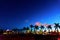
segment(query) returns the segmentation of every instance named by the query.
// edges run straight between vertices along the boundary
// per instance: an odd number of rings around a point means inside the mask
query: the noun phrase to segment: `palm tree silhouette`
[[[0,34],[3,34],[3,29],[0,29]]]
[[[52,29],[51,25],[49,25],[47,26],[48,30],[49,34],[50,32],[50,28],[52,31]]]
[[[59,28],[60,30],[60,26],[59,24]]]
[[[30,27],[31,29],[31,33],[32,31],[33,26],[34,27],[31,23]]]
[[[58,31],[59,23],[53,23],[55,24],[54,28],[55,26],[55,31],[59,32]]]
[[[35,27],[34,31],[36,34],[36,30],[38,29],[38,26],[36,24]]]
[[[23,32],[26,32],[26,29],[28,28],[24,27],[23,28]]]
[[[13,28],[12,30],[14,31],[18,31],[18,28]]]
[[[42,24],[40,27],[43,31],[44,27]]]
[[[27,28],[26,26],[26,30],[27,34],[29,30],[30,31],[28,26]]]
[[[26,30],[29,30],[29,27],[27,27]]]
[[[26,27],[23,27],[23,30],[26,30]]]
[[[1,25],[0,28],[0,34],[3,34],[3,29]]]
[[[20,30],[17,28],[13,28],[12,31],[14,31],[15,34],[18,34]]]

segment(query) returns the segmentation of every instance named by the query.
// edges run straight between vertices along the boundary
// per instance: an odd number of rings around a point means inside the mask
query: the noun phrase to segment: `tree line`
[[[47,28],[49,33],[51,29],[52,31],[52,27],[53,26],[49,25],[45,27],[44,25],[37,26],[39,25],[32,25],[32,24],[28,27],[23,27],[22,29],[14,28],[13,27],[12,31],[17,32],[27,32],[25,31],[29,30],[31,34],[34,30],[34,34],[36,31],[37,30],[40,28],[41,30],[48,31],[43,29]],[[59,23],[54,23],[54,27],[55,31],[59,32],[58,27],[60,30],[60,26]],[[0,33],[1,35],[4,31],[4,30],[0,28]],[[6,30],[5,29],[5,31],[6,31]]]

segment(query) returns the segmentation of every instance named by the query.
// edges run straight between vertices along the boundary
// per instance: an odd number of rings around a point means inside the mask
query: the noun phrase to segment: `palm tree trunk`
[[[34,32],[36,35],[36,31],[34,27]]]
[[[32,33],[32,29],[31,27],[31,31]]]

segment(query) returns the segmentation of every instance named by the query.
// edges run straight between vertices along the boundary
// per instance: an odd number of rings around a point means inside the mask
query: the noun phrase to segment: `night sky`
[[[39,22],[43,24],[45,23],[52,24],[56,22],[57,24],[59,22],[60,24],[60,0],[0,0],[0,27],[4,28],[2,29],[7,29],[7,28],[11,29],[15,27],[19,28],[23,28],[25,26],[29,26],[30,24],[34,24],[33,25],[37,22]]]

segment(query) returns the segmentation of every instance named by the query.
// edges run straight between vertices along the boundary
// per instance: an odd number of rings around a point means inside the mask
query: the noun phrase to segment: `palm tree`
[[[53,23],[55,24],[54,28],[55,26],[55,31],[59,32],[58,31],[59,23]]]
[[[26,30],[29,30],[29,27],[27,27]]]
[[[60,25],[58,26],[59,28],[60,30]]]
[[[49,25],[47,26],[48,30],[49,34],[50,32],[50,28],[52,31],[52,29],[51,25]]]
[[[44,26],[42,25],[41,24],[40,29],[41,27],[40,34],[44,34],[43,33]]]
[[[34,31],[36,34],[36,30],[38,29],[38,26],[36,24],[35,27]]]
[[[30,32],[29,27],[26,28],[26,29],[27,34],[28,33]]]
[[[19,29],[20,32],[19,33],[20,35],[23,31],[23,29]]]
[[[44,27],[42,24],[40,27],[43,31]]]
[[[18,28],[14,28],[11,30],[15,32],[14,33],[18,34],[19,33],[19,29]]]
[[[18,31],[20,29],[17,28],[15,28],[11,30],[15,31]]]
[[[0,34],[3,34],[3,29],[1,25],[0,28]]]
[[[30,27],[31,29],[31,33],[32,31],[33,26],[34,27],[31,23]]]
[[[59,28],[60,30],[60,26],[59,24]]]
[[[24,27],[23,28],[23,32],[26,32],[26,29],[28,28]]]
[[[3,34],[3,29],[0,29],[0,34]]]
[[[36,24],[35,27],[36,31],[38,28],[38,26]]]

